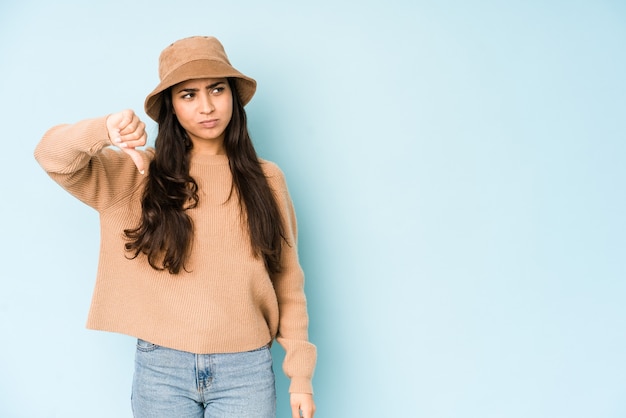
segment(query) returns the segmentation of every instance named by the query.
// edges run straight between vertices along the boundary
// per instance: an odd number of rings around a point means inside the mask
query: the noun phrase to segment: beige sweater
[[[283,174],[275,164],[263,161],[262,166],[277,197],[290,245],[285,245],[283,252],[283,272],[271,278],[268,274],[261,258],[253,256],[246,224],[242,223],[239,205],[235,197],[228,199],[232,181],[227,156],[221,155],[192,160],[190,173],[199,185],[199,205],[188,212],[194,223],[193,253],[187,265],[188,272],[174,275],[151,268],[143,255],[133,260],[124,249],[123,229],[137,227],[140,218],[141,197],[145,176],[140,175],[130,158],[119,150],[110,147],[104,117],[55,127],[45,134],[35,151],[36,159],[55,181],[76,197],[99,212],[101,229],[100,255],[97,277],[87,324],[87,328],[127,334],[162,346],[194,353],[222,353],[247,351],[263,346],[275,338],[285,349],[284,372],[291,379],[290,392],[312,393],[311,381],[316,361],[316,349],[308,340],[308,322],[303,273],[299,264],[296,243],[296,219]],[[149,149],[143,153],[147,168],[153,155],[153,150]]]

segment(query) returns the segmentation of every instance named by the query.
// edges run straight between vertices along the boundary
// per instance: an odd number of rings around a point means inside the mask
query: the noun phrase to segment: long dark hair
[[[171,93],[169,89],[162,93],[161,107],[158,119],[159,128],[155,143],[155,155],[150,164],[149,174],[142,198],[142,211],[140,224],[137,228],[123,230],[129,241],[125,245],[126,250],[132,253],[134,259],[143,252],[152,268],[159,270],[166,270],[175,275],[186,269],[186,263],[190,255],[194,230],[193,223],[186,211],[197,206],[199,200],[197,183],[189,173],[192,143],[184,129],[173,112]],[[225,132],[224,146],[229,162],[233,183],[230,197],[235,193],[238,197],[242,215],[246,216],[252,247],[255,255],[263,258],[267,270],[271,275],[281,271],[281,251],[284,238],[284,227],[275,197],[269,185],[249,135],[245,110],[237,92],[234,80],[228,79],[233,98],[232,118]]]

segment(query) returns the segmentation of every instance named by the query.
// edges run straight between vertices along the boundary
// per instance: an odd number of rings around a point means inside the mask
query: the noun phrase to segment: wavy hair
[[[199,201],[198,185],[189,173],[192,142],[174,114],[170,89],[163,92],[158,122],[159,128],[155,143],[155,155],[150,164],[149,172],[142,198],[142,210],[139,227],[123,230],[128,240],[124,248],[132,254],[133,259],[144,253],[151,267],[158,270],[167,270],[173,275],[185,270],[192,248],[194,225],[186,210],[196,207]],[[242,214],[246,219],[254,254],[263,258],[267,270],[271,275],[280,272],[282,243],[285,239],[283,223],[276,199],[264,173],[248,132],[246,114],[236,89],[234,80],[229,78],[228,82],[233,96],[232,118],[225,132],[224,146],[228,159],[233,182],[229,199],[236,193]]]

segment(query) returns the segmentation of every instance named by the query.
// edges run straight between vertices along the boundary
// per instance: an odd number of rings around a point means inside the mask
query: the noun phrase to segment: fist
[[[135,150],[135,148],[145,145],[147,141],[147,135],[145,131],[145,123],[141,121],[134,111],[129,109],[109,115],[106,121],[106,125],[110,141],[130,156],[140,173],[144,174],[144,162],[140,153]]]

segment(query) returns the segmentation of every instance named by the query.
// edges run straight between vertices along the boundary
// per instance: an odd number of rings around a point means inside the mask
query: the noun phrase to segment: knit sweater
[[[186,270],[176,275],[153,269],[148,263],[145,254],[133,259],[124,246],[126,242],[123,230],[138,227],[141,214],[141,197],[147,176],[139,173],[129,156],[110,145],[105,118],[87,120],[71,125],[60,125],[48,130],[36,148],[35,157],[51,178],[76,197],[98,211],[100,219],[100,253],[96,280],[86,328],[120,333],[140,338],[165,347],[200,354],[242,352],[258,348],[276,339],[285,349],[284,372],[291,379],[290,392],[312,393],[311,381],[316,361],[316,348],[308,340],[308,319],[304,286],[304,276],[298,260],[296,218],[283,174],[274,163],[262,161],[262,166],[282,214],[287,242],[283,245],[281,273],[269,276],[262,258],[254,255],[247,226],[242,216],[237,198],[231,194],[232,179],[227,157],[223,155],[192,157],[190,173],[199,185],[199,202],[196,208],[187,210],[194,226],[192,253],[186,265]],[[154,150],[148,147],[142,154],[146,168],[154,155]]]

